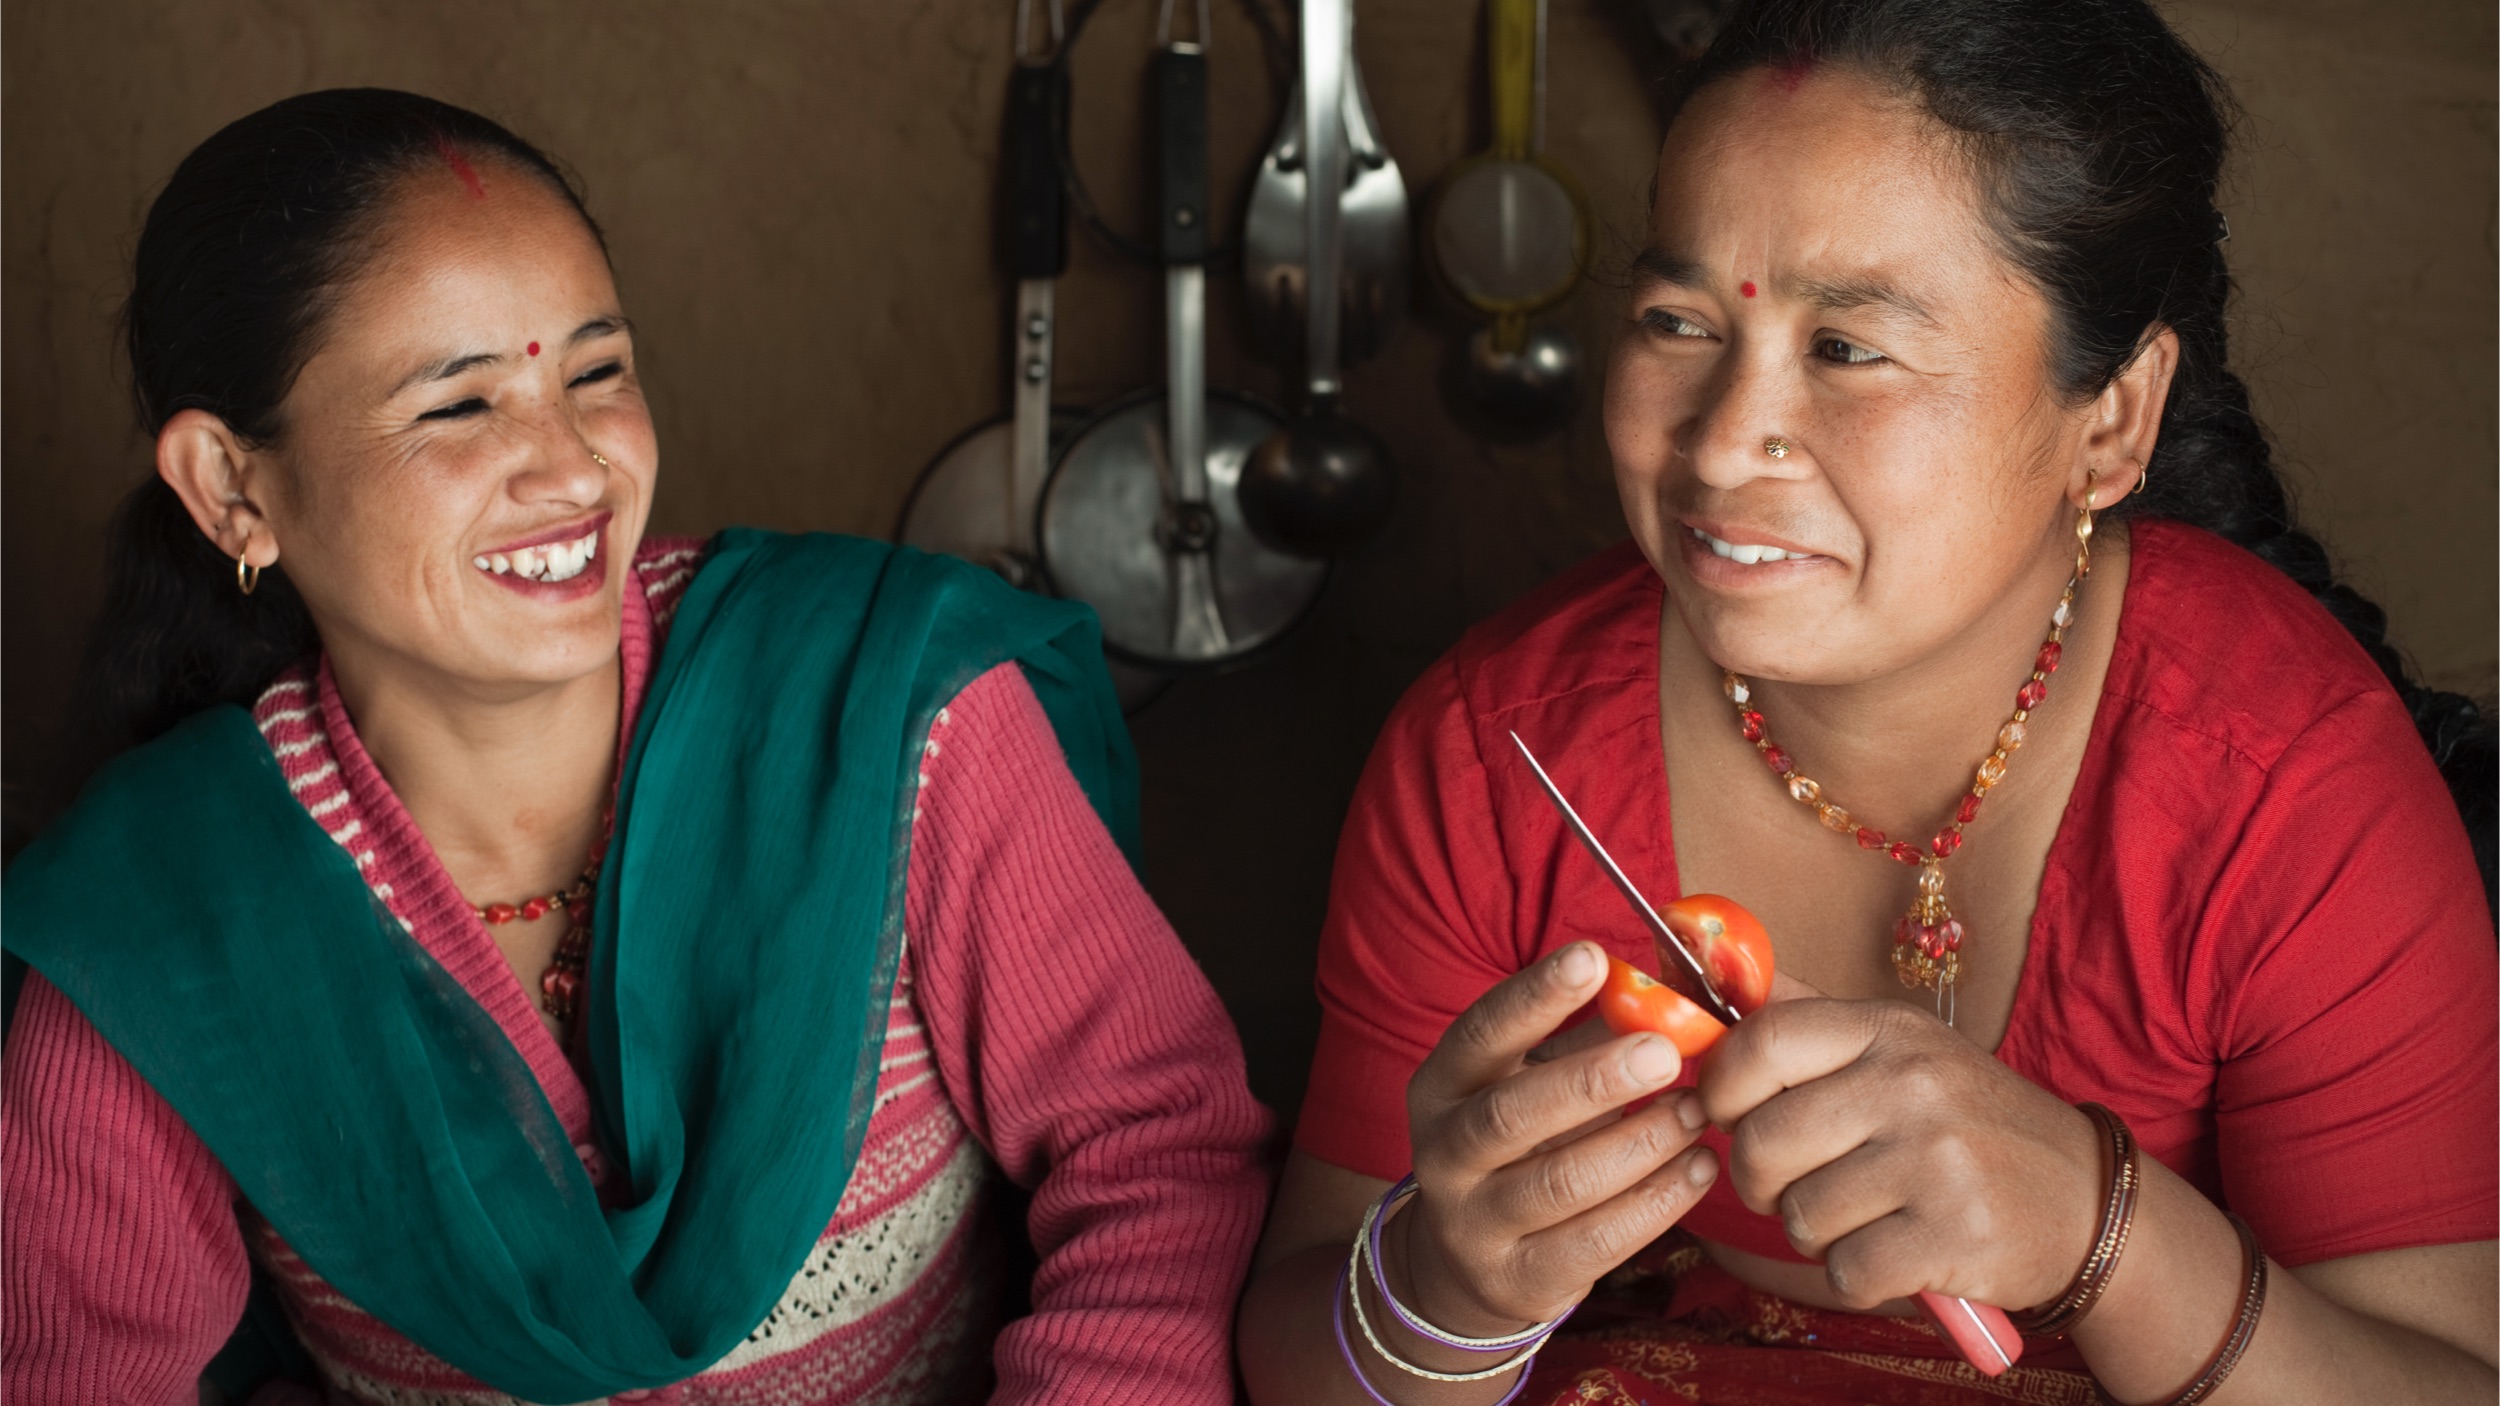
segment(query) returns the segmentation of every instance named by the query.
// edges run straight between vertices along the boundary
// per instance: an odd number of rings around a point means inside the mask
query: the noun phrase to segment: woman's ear
[[[159,432],[156,443],[156,465],[159,476],[172,488],[202,532],[228,557],[239,557],[257,569],[275,563],[280,551],[273,531],[250,490],[255,460],[224,420],[197,408],[176,412]]]
[[[2164,409],[2179,360],[2179,338],[2173,329],[2157,323],[2145,336],[2127,367],[2095,398],[2068,496],[2080,508],[2089,492],[2097,509],[2107,509],[2139,488],[2155,448]]]

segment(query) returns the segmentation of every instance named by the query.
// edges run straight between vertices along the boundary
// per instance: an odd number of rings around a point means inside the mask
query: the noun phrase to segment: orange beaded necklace
[[[2075,568],[2052,614],[2052,626],[2036,656],[2030,677],[2017,691],[2014,711],[1997,733],[1994,748],[1977,766],[1971,788],[1923,851],[1916,843],[1890,840],[1882,831],[1857,824],[1846,809],[1824,797],[1821,785],[1798,769],[1789,754],[1771,740],[1763,714],[1752,706],[1749,682],[1733,671],[1724,672],[1723,687],[1736,711],[1740,730],[1796,801],[1813,809],[1826,829],[1854,837],[1857,847],[1918,869],[1918,894],[1910,909],[1894,924],[1891,957],[1896,973],[1905,986],[1935,990],[1938,1016],[1951,1025],[1965,932],[1945,897],[1942,864],[1961,847],[1963,829],[1973,822],[1986,795],[2005,778],[2010,757],[2026,740],[2029,715],[2047,698],[2048,678],[2058,667],[2078,588],[2089,572],[2094,493],[2089,490],[2076,529],[2078,544]]]

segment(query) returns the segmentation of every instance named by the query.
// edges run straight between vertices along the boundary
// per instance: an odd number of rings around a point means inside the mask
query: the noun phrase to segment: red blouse
[[[2407,713],[2370,659],[2307,595],[2256,558],[2200,530],[2152,521],[2136,525],[2123,615],[2085,758],[2049,857],[2000,1061],[2067,1101],[2100,1100],[2127,1120],[2149,1154],[2249,1221],[2276,1260],[2288,1264],[2500,1235],[2500,1041],[2495,1038],[2495,933],[2461,823]],[[1570,837],[1505,738],[1516,729],[1653,901],[1679,893],[1661,741],[1656,637],[1664,584],[1629,546],[1602,554],[1477,628],[1414,685],[1388,723],[1362,779],[1342,838],[1317,975],[1323,1025],[1296,1142],[1311,1155],[1384,1180],[1409,1168],[1405,1084],[1451,1020],[1486,989],[1547,953],[1584,937],[1654,972],[1651,941]],[[1747,1212],[1721,1179],[1684,1223],[1704,1238],[1793,1261],[1777,1220]]]

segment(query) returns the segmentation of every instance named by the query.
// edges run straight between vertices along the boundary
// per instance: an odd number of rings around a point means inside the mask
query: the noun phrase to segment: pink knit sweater
[[[1006,665],[973,682],[938,716],[922,766],[907,893],[906,942],[866,1144],[833,1220],[774,1311],[725,1359],[681,1385],[636,1399],[703,1405],[962,1401],[992,1380],[996,1402],[1228,1402],[1229,1323],[1268,1191],[1260,1154],[1271,1120],[1246,1091],[1238,1043],[1220,1004],[1135,880],[1067,769],[1047,720],[1017,669]],[[0,1395],[14,1403],[196,1402],[195,1380],[237,1321],[255,1259],[271,1274],[335,1401],[483,1406],[511,1401],[418,1348],[328,1288],[246,1204],[204,1144],[56,989],[29,977],[0,1069]],[[582,1079],[357,738],[325,666],[278,680],[254,711],[300,802],[356,860],[376,894],[497,1021],[526,1059],[597,1182],[606,1176]],[[627,734],[666,622],[700,559],[697,543],[655,539],[636,557],[623,634]],[[1033,1193],[1027,1228],[1041,1259],[1028,1316],[1000,1328],[1002,1276],[977,1210],[998,1172]]]

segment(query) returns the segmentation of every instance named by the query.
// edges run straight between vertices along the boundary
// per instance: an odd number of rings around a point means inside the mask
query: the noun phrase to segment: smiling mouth
[[[504,552],[481,554],[473,559],[473,566],[479,571],[498,576],[507,574],[542,583],[562,582],[578,576],[595,557],[601,527],[595,526],[576,539]]]
[[[1750,543],[1732,543],[1716,537],[1698,528],[1687,526],[1687,530],[1694,538],[1707,546],[1714,555],[1748,565],[1769,562],[1806,559],[1816,554]]]

